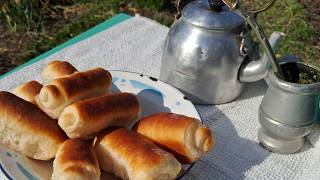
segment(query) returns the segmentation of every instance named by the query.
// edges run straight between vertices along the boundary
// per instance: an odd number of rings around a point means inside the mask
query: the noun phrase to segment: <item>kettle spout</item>
[[[251,61],[247,64],[242,66],[239,73],[239,81],[244,83],[245,82],[252,82],[257,81],[262,79],[267,75],[268,71],[271,67],[268,56],[267,56],[265,52],[263,56],[260,60],[256,61]],[[269,39],[270,44],[272,47],[274,51],[281,37],[286,35],[284,33],[275,31],[277,32],[273,32]]]

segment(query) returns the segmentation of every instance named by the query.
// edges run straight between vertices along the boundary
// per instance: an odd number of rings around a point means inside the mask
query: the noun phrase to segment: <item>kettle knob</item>
[[[224,3],[222,0],[208,0],[209,4],[211,9],[215,11],[220,11],[225,4]]]

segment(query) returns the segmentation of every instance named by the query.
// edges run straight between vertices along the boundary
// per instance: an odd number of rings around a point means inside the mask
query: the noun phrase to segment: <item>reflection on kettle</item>
[[[181,16],[172,26],[165,41],[163,52],[160,79],[182,90],[192,102],[202,104],[220,104],[229,102],[235,99],[242,93],[245,82],[252,82],[262,79],[266,76],[270,66],[266,54],[260,59],[258,45],[251,36],[251,29],[240,16],[233,12],[220,1],[212,1],[198,0],[190,3],[185,6],[182,11]],[[269,39],[271,46],[275,47],[278,41],[283,34],[279,32],[274,32]]]

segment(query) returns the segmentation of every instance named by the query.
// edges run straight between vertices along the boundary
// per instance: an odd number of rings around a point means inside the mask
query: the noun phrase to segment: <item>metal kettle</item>
[[[180,18],[174,22],[166,38],[163,50],[160,79],[182,90],[192,102],[200,104],[221,104],[229,102],[235,99],[242,93],[245,83],[259,80],[264,78],[267,74],[270,67],[268,55],[264,54],[260,59],[258,43],[254,41],[251,35],[251,28],[247,24],[240,16],[233,12],[220,0],[197,0],[189,3],[183,8]],[[270,44],[274,48],[283,33],[279,32],[273,32],[269,40]]]

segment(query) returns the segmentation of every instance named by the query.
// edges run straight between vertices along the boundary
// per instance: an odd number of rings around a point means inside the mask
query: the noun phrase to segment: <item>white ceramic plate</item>
[[[193,104],[189,101],[185,99],[183,94],[178,90],[169,85],[154,78],[140,74],[118,71],[110,71],[113,77],[113,92],[128,92],[136,94],[142,109],[141,117],[159,112],[171,112],[181,114],[200,119],[199,115]],[[52,161],[47,162],[32,160],[9,149],[2,145],[0,145],[0,158],[1,164],[0,168],[4,175],[9,179],[20,179],[18,180],[27,179],[31,180],[38,179],[49,179],[52,172]],[[190,169],[193,165],[183,165],[184,173],[180,175],[180,177]],[[110,178],[113,179],[110,174],[103,173],[102,179]]]

